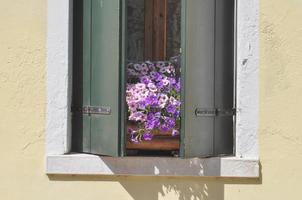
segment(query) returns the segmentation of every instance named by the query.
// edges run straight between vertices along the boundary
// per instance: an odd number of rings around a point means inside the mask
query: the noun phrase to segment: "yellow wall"
[[[260,147],[262,170],[262,178],[258,180],[233,179],[169,178],[100,177],[92,176],[46,176],[44,172],[45,136],[45,107],[46,101],[45,94],[46,32],[47,26],[46,21],[47,7],[46,0],[16,0],[8,1],[0,0],[0,152],[0,200],[15,200],[19,199],[32,200],[58,200],[116,199],[120,200],[125,199],[147,200],[156,199],[191,199],[228,200],[301,199],[302,175],[302,39],[302,0],[261,0],[260,10],[261,16],[261,49],[260,82],[261,89],[260,102]]]

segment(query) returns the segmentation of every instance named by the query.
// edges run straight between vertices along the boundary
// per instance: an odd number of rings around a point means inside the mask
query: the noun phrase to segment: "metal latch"
[[[233,109],[226,109],[210,108],[196,108],[195,111],[195,115],[198,117],[213,117],[228,116],[232,116],[236,115],[236,109],[232,108]]]
[[[88,115],[92,114],[97,115],[110,115],[111,113],[111,108],[107,106],[84,106],[81,108],[76,108],[78,109],[73,108],[72,111],[81,112],[82,114],[86,114]]]

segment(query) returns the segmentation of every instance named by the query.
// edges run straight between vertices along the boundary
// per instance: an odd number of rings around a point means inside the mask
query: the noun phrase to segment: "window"
[[[74,151],[113,156],[133,154],[134,150],[138,150],[139,156],[143,150],[156,150],[155,156],[170,150],[175,154],[184,157],[199,157],[223,155],[233,155],[233,126],[235,118],[232,111],[234,106],[234,1],[194,1],[138,0],[126,1],[112,0],[108,1],[88,0],[74,3],[74,66],[74,74],[73,106],[77,108],[73,115]],[[146,87],[140,80],[143,76],[135,67],[146,67],[145,74],[150,84],[154,86],[156,90],[144,90],[145,95],[148,91],[148,97],[158,100],[171,98],[181,104],[181,126],[178,116],[172,116],[167,110],[168,102],[164,106],[144,105],[144,109],[137,108],[129,114],[127,106],[131,103],[136,108],[146,101],[127,101],[128,105],[124,104],[126,91],[131,92],[139,84]],[[135,120],[134,115],[151,116],[156,114],[160,116],[157,120],[158,124],[147,131],[145,124],[142,119]],[[161,83],[149,77],[152,72],[167,81],[172,80],[182,87],[182,93],[171,86],[157,86]],[[85,106],[95,109],[104,109],[105,113],[82,113]],[[171,131],[180,132],[180,136],[169,137]],[[146,135],[150,137],[154,135],[152,141],[142,139]],[[152,129],[158,129],[156,135]],[[163,72],[168,67],[170,72]],[[209,111],[213,114],[202,114]],[[170,122],[170,128],[165,121]],[[178,110],[180,105],[173,108]],[[127,98],[134,98],[136,94]],[[131,134],[126,130],[131,129]]]
[[[237,113],[235,126],[231,125],[232,129],[236,126],[235,144],[230,147],[237,146],[233,156],[226,158],[196,158],[190,159],[170,158],[149,158],[125,157],[119,158],[101,157],[83,154],[67,155],[62,155],[70,152],[71,132],[70,124],[71,88],[70,76],[71,68],[71,37],[72,33],[71,20],[72,1],[49,1],[48,56],[47,81],[48,90],[47,123],[47,173],[79,173],[164,175],[235,176],[256,177],[259,173],[257,145],[257,113],[258,105],[257,98],[258,92],[257,69],[257,33],[258,27],[257,20],[258,13],[257,0],[237,2],[238,14],[235,31],[237,29],[236,40],[231,42],[238,50],[231,53],[237,64],[236,79],[231,82],[237,82],[235,98],[225,102],[236,102]],[[184,133],[181,137],[195,139],[191,142],[185,139],[180,140],[186,145],[182,145],[184,157],[190,157],[225,154],[214,148],[215,140],[202,146],[195,145],[194,141],[200,144],[195,138],[199,124],[193,120],[201,119],[205,121],[212,121],[212,126],[205,122],[204,127],[213,127],[214,122],[213,118],[204,116],[213,114],[228,115],[233,113],[228,110],[212,110],[216,107],[213,100],[220,100],[214,95],[224,83],[217,83],[210,74],[214,75],[225,68],[216,68],[219,64],[215,63],[215,70],[209,67],[205,67],[209,72],[202,81],[209,79],[213,82],[207,88],[205,83],[198,88],[189,83],[200,80],[194,77],[198,73],[203,74],[196,68],[184,68],[184,99],[185,107],[182,120]],[[192,11],[196,10],[197,4],[204,4],[205,12],[189,12],[186,17],[185,29],[181,29],[186,34],[186,42],[182,42],[182,51],[184,66],[197,66],[203,62],[210,63],[217,60],[212,56],[221,57],[220,61],[230,62],[230,54],[220,53],[229,47],[216,48],[220,41],[227,37],[228,33],[218,32],[219,28],[212,24],[220,24],[229,25],[218,20],[225,20],[216,13],[215,18],[209,17],[211,15],[210,8],[217,10],[221,9],[220,4],[205,0],[203,1],[190,1]],[[120,31],[114,31],[113,37],[118,38],[109,44],[106,39],[107,47],[95,45],[97,49],[103,47],[109,55],[98,61],[106,65],[115,62],[113,69],[105,68],[101,70],[114,70],[113,75],[119,75],[116,79],[120,81],[120,60],[123,56],[119,54],[120,43],[116,44],[118,48],[110,48],[120,40]],[[103,31],[111,37],[110,30],[119,29],[120,24],[118,8],[119,1],[110,1],[114,12],[108,12],[110,5],[107,10],[102,13],[102,17],[107,16],[107,22],[117,18],[118,23],[102,23],[102,26],[109,26],[95,31]],[[114,109],[125,109],[118,102],[118,98],[112,98],[111,104],[117,102],[117,107],[105,106],[100,110],[105,113],[109,112],[119,120],[123,119]],[[108,155],[118,155],[122,143],[118,142],[121,138],[120,131],[125,127],[115,126],[118,130],[113,132],[113,137],[117,136],[116,145]],[[202,90],[209,94],[202,97],[212,97],[209,101],[213,104],[207,104],[207,100],[202,100],[205,104],[199,104],[190,105]],[[113,94],[121,95],[122,90],[114,88],[107,92],[109,99]],[[95,74],[91,73],[97,81],[105,81],[101,86],[108,85],[108,76],[100,80]],[[198,49],[205,46],[198,44],[202,41],[212,48]],[[107,1],[94,1],[102,7]],[[222,145],[222,152],[229,149],[229,145]],[[108,120],[105,125],[116,122],[115,120]],[[191,72],[193,79],[185,79]],[[198,22],[204,28],[197,30]],[[113,56],[117,56],[117,60],[107,59]],[[201,134],[213,138],[213,133],[209,134]],[[204,40],[194,39],[205,36]],[[93,123],[100,119],[90,119]],[[198,61],[197,57],[201,57],[203,61]],[[90,142],[100,143],[94,139]],[[206,31],[213,31],[210,35]],[[203,17],[201,21],[196,19]],[[197,34],[200,30],[203,34]],[[178,167],[178,170],[171,166]],[[189,97],[193,101],[188,101]],[[96,152],[104,155],[105,153]],[[209,56],[205,56],[207,52]]]

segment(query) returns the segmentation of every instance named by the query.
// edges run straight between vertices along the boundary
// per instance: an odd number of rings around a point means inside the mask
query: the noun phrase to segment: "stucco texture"
[[[260,47],[260,111],[259,116],[260,122],[259,137],[261,164],[261,178],[257,179],[171,178],[79,176],[46,176],[45,171],[45,133],[46,83],[45,79],[46,61],[47,0],[21,0],[7,1],[1,0],[0,5],[0,143],[0,200],[7,200],[46,200],[50,199],[69,200],[91,200],[101,199],[136,200],[171,199],[228,200],[301,199],[302,173],[302,135],[300,130],[302,123],[302,0],[260,0]]]

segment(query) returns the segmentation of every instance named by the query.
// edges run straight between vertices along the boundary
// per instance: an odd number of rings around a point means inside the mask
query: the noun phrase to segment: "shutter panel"
[[[82,88],[78,86],[74,91],[74,98],[79,98],[83,101],[81,103],[74,100],[76,106],[85,106],[98,107],[110,109],[110,114],[80,114],[75,114],[74,123],[78,123],[73,126],[75,134],[74,143],[74,150],[90,153],[113,156],[118,156],[119,152],[119,79],[119,44],[119,20],[120,15],[119,6],[120,0],[84,0],[81,2],[82,10],[82,38],[79,36],[75,38],[75,43],[79,43],[76,39],[82,39],[82,45],[83,53],[79,50],[75,50],[82,59],[83,66],[81,70],[74,68],[82,72]],[[83,90],[79,96],[80,92],[75,90]],[[75,31],[80,30],[75,28]],[[80,33],[75,33],[76,36]],[[74,83],[80,85],[81,83]]]
[[[91,153],[114,156],[118,156],[119,132],[119,53],[119,0],[92,0],[91,17],[92,15],[91,40],[91,97],[90,102],[91,106],[102,106],[109,107],[111,110],[109,115],[91,115]]]
[[[73,24],[73,81],[72,104],[74,108],[72,118],[72,150],[78,152],[90,152],[90,117],[87,115],[83,115],[79,110],[85,105],[90,105],[90,85],[91,47],[91,32],[90,34],[91,26],[91,0],[79,0],[74,2],[73,6],[74,10]]]
[[[224,9],[232,8],[232,2],[223,0],[191,0],[186,2],[186,36],[185,57],[185,73],[184,77],[185,81],[184,96],[185,105],[184,122],[184,145],[183,150],[185,157],[205,157],[232,153],[233,149],[233,117],[207,116],[196,116],[196,109],[206,110],[210,111],[216,108],[223,109],[233,109],[233,28],[232,26],[234,17],[230,16]],[[224,6],[229,3],[231,6]]]
[[[216,0],[216,14],[215,21],[216,19],[215,34],[215,107],[221,109],[230,109],[235,107],[234,100],[234,31],[234,0]],[[214,145],[214,155],[229,155],[233,153],[233,146],[234,120],[233,116],[226,116],[222,117],[216,117],[215,120]]]

